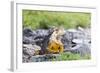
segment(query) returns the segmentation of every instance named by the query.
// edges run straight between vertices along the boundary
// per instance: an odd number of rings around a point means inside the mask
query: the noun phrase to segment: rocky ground
[[[50,60],[53,56],[53,58],[59,55],[51,55],[43,54],[45,50],[44,48],[43,50],[43,46],[45,49],[48,45],[48,43],[51,33],[52,33],[52,29],[49,29],[45,30],[47,29],[42,29],[32,30],[28,28],[24,28],[23,31],[23,62],[32,62],[47,61],[48,59]],[[91,54],[91,48],[90,50],[91,40],[91,35],[90,30],[89,28],[85,29],[84,29],[80,27],[77,29],[69,29],[64,31],[66,31],[64,35],[60,37],[62,38],[61,40],[64,45],[64,52],[68,52],[77,53],[81,55],[82,56],[86,55],[87,54]]]

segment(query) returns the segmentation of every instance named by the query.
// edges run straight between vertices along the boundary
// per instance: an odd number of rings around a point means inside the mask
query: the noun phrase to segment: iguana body
[[[64,49],[63,44],[61,41],[61,40],[60,36],[64,34],[64,29],[62,28],[55,28],[54,31],[51,36],[49,40],[48,49],[49,52],[52,53],[62,53]]]

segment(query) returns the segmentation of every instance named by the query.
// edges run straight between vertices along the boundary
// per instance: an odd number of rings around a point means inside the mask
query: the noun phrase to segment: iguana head
[[[66,34],[65,33],[65,32],[64,28],[60,26],[61,27],[58,27],[54,28],[55,35],[56,33],[58,37],[59,36]]]

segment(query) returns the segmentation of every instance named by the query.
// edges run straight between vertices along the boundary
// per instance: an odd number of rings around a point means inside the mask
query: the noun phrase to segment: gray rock
[[[23,32],[23,36],[30,37],[32,37],[36,35],[36,32],[33,31],[29,28],[24,28]]]
[[[27,44],[29,45],[24,44],[23,47],[23,62],[29,62],[32,56],[35,56],[37,53],[36,52],[42,49],[38,46],[36,45]]]
[[[91,49],[90,49],[90,41],[91,39],[89,37],[91,37],[90,34],[88,36],[86,29],[85,31],[82,30],[81,32],[80,30],[76,30],[76,29],[71,29],[66,32],[69,32],[69,34],[64,37],[63,37],[63,42],[64,40],[67,40],[63,43],[64,45],[67,44],[66,46],[68,46],[67,42],[71,42],[69,43],[69,46],[71,46],[71,48],[68,51],[71,51],[72,53],[77,53],[80,54],[81,56],[84,56],[84,55],[91,54]],[[68,37],[69,36],[70,38],[69,38],[69,41],[68,41],[68,38],[65,37]],[[86,37],[87,35],[88,37]],[[89,32],[88,32],[89,33]],[[66,39],[65,39],[66,38]],[[73,45],[74,45],[74,46]]]
[[[53,31],[52,29],[38,29],[33,31],[30,29],[27,28],[23,30],[23,45],[24,43],[23,48],[23,62],[28,62],[32,60],[39,61],[46,61],[47,59],[47,57],[42,58],[40,59],[41,58],[32,59],[32,58],[35,54],[35,52],[36,48],[39,48],[40,46],[40,52],[41,54],[45,53],[46,49],[48,45],[49,39]],[[86,55],[87,54],[91,54],[90,46],[91,42],[91,38],[90,38],[91,36],[89,32],[90,32],[87,28],[84,32],[82,28],[82,31],[75,29],[71,30],[73,29],[69,29],[68,31],[67,29],[65,33],[62,37],[61,35],[61,40],[64,45],[64,50],[67,50],[72,52],[73,53],[78,53],[82,56]],[[27,45],[29,46],[25,46],[25,44]],[[31,45],[31,46],[28,45],[32,44]],[[38,47],[36,47],[37,45]]]
[[[34,40],[33,37],[29,37],[23,36],[23,44],[32,44],[36,42]]]
[[[35,31],[33,31],[29,28],[24,28],[23,33],[23,44],[34,44],[35,43],[34,39],[36,35],[37,35]]]
[[[36,44],[36,45],[40,46],[42,48],[40,52],[40,54],[45,54],[47,50],[48,42],[49,44],[49,39],[52,33],[53,32],[49,29],[47,30],[41,29],[37,30],[36,29],[37,35],[34,39]]]
[[[76,53],[81,55],[82,56],[88,55],[92,53],[91,52],[90,47],[86,44],[79,44],[70,50],[72,53]]]
[[[47,33],[50,31],[43,29],[39,29],[35,31],[37,35],[35,36],[46,36],[50,33]]]
[[[71,37],[67,31],[65,33],[61,38],[61,40],[64,45],[64,49],[66,49],[66,50],[71,48],[71,38],[69,37]]]
[[[73,40],[74,39],[83,39],[85,35],[84,32],[76,29],[69,29],[68,31],[71,35]]]
[[[35,43],[41,47],[42,47],[44,39],[49,33],[48,34],[48,30],[40,29],[38,29],[34,32],[36,32],[36,36],[35,34],[34,39]]]

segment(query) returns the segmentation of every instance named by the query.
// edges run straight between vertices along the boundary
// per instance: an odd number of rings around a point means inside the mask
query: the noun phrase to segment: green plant
[[[35,29],[39,28],[48,29],[50,27],[54,26],[58,26],[62,25],[65,29],[74,28],[76,28],[77,25],[79,25],[83,27],[83,28],[90,27],[91,21],[91,14],[90,13],[76,12],[60,12],[48,11],[44,11],[30,10],[24,10],[22,11],[23,19],[23,26],[26,27],[32,27],[30,28]]]
[[[86,59],[90,59],[92,57],[90,55],[80,56],[80,54],[74,54],[70,52],[66,52],[61,54],[59,54],[61,55],[56,58],[53,58],[52,61],[61,61],[74,60],[79,60]]]

